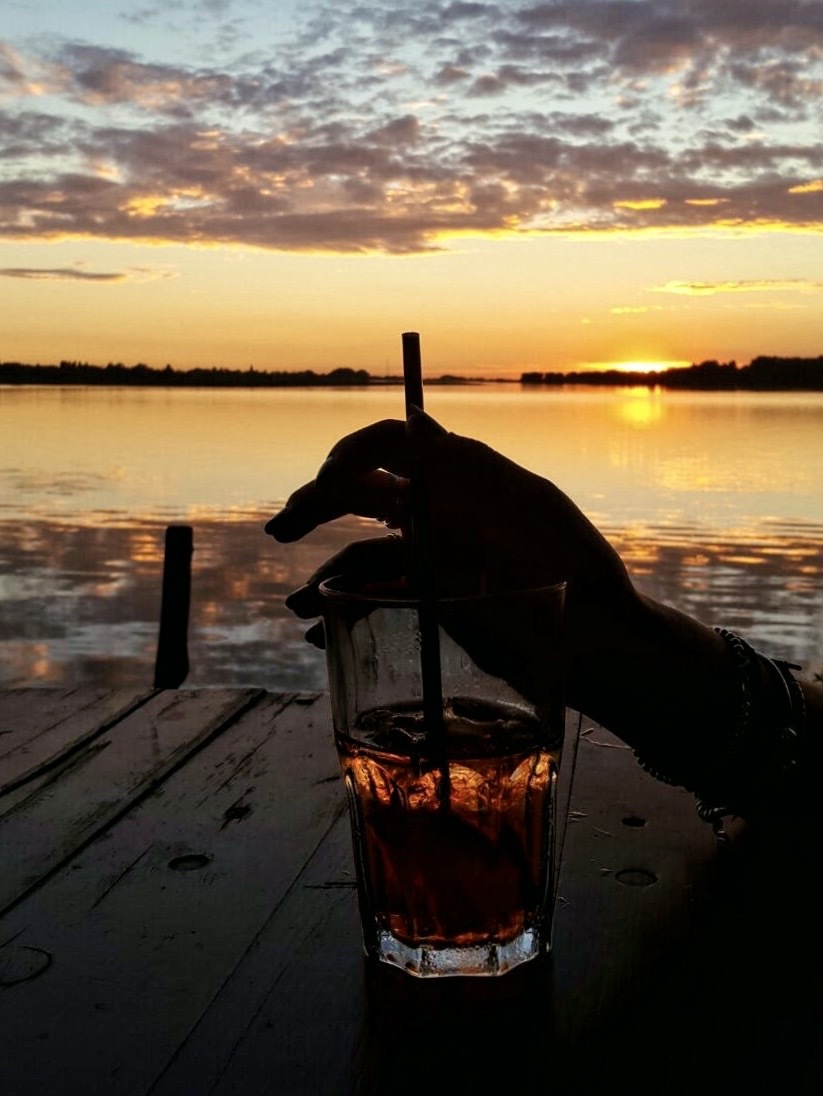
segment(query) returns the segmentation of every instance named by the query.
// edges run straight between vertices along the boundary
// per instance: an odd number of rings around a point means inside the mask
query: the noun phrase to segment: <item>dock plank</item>
[[[61,690],[31,687],[18,689],[4,693],[0,710],[0,811],[8,809],[9,801],[2,802],[3,797],[60,762],[68,754],[107,729],[149,699],[155,691],[148,689],[118,689],[76,688]]]
[[[64,765],[52,771],[48,780],[11,805],[0,799],[0,844],[7,850],[0,885],[0,913],[4,912],[122,813],[261,694],[261,690],[215,690],[162,692],[71,754]]]
[[[86,1092],[147,1094],[247,954],[330,828],[344,816],[345,801],[331,736],[327,697],[310,704],[268,695],[248,710],[82,852],[0,921],[0,941],[54,957],[47,971],[0,994],[0,1024],[8,1050],[4,1075],[26,1079],[14,1096],[60,1091],[61,1077],[82,1076]],[[260,970],[268,989],[271,972]]]
[[[271,912],[249,949],[150,1090],[153,1096],[172,1096],[185,1091],[226,1096],[230,1093],[276,1093],[280,1096],[308,1093],[317,1096],[354,1091],[365,1004],[364,958],[362,953],[349,821],[342,813],[328,832],[283,902]]]

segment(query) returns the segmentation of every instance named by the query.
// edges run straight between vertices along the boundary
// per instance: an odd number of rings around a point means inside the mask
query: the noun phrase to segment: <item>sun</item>
[[[613,371],[630,373],[651,374],[675,368],[688,367],[691,363],[685,360],[631,359],[621,360],[617,360],[588,362],[583,368],[588,371]]]
[[[629,361],[614,362],[613,368],[623,372],[651,373],[664,371],[668,369],[688,366],[690,363],[686,361],[674,360],[633,360]]]

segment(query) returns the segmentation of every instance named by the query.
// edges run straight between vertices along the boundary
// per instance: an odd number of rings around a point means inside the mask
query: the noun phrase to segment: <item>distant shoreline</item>
[[[654,372],[638,372],[615,369],[565,372],[524,372],[519,378],[491,377],[467,377],[449,374],[425,378],[428,386],[478,386],[503,383],[535,388],[581,385],[618,387],[675,388],[703,390],[823,390],[823,359],[822,355],[815,358],[804,358],[760,356],[740,367],[735,362],[721,363],[713,360]],[[239,370],[215,367],[178,370],[169,365],[160,370],[141,363],[128,367],[120,363],[98,366],[83,362],[63,360],[59,365],[32,365],[16,362],[0,362],[0,385],[91,385],[100,386],[256,388],[310,387],[369,387],[403,385],[402,376],[371,375],[367,370],[341,367],[322,374],[312,370],[288,371]]]
[[[370,375],[366,370],[340,367],[323,374],[312,370],[292,371],[235,370],[226,368],[196,368],[189,370],[175,370],[171,365],[159,370],[140,363],[131,367],[120,364],[98,366],[87,363],[62,361],[59,365],[32,365],[15,362],[0,362],[0,385],[73,385],[154,387],[241,387],[246,388],[301,387],[366,387],[403,385],[403,376]],[[519,378],[478,378],[444,374],[438,377],[426,377],[426,385],[441,385],[474,386],[492,383],[522,383]]]

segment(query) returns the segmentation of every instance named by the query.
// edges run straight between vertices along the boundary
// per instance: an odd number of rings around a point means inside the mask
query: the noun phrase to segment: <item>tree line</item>
[[[140,362],[130,367],[118,362],[101,366],[79,361],[62,360],[58,365],[33,365],[17,362],[0,362],[0,384],[28,384],[193,387],[281,387],[360,386],[403,383],[400,376],[374,376],[364,369],[338,367],[325,374],[309,370],[290,371],[240,370],[219,367],[178,370],[170,365],[157,369]],[[523,372],[519,378],[523,386],[595,385],[608,386],[636,386],[715,390],[823,390],[823,356],[811,358],[759,356],[743,367],[732,361],[723,363],[713,360],[652,372],[618,370],[555,372]],[[429,384],[479,384],[483,379],[444,375],[427,379]]]
[[[105,366],[92,365],[86,362],[62,360],[58,365],[32,365],[16,362],[0,362],[0,384],[30,384],[199,387],[225,387],[340,386],[367,385],[373,380],[365,370],[346,367],[335,368],[330,373],[317,373],[311,370],[295,371],[259,371],[251,367],[244,371],[218,367],[176,370],[170,364],[159,370],[140,362],[130,367],[120,363],[109,363]]]
[[[758,356],[747,365],[740,366],[734,361],[723,363],[713,360],[652,372],[626,371],[614,369],[584,372],[529,372],[521,374],[521,384],[533,386],[579,384],[617,386],[638,386],[712,390],[823,390],[823,356],[812,358]]]

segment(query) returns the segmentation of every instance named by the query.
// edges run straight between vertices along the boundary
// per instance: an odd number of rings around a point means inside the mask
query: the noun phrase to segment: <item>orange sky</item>
[[[626,362],[747,361],[758,353],[813,356],[823,353],[823,6],[778,0],[759,6],[739,0],[633,0],[404,4],[391,0],[369,6],[284,1],[267,14],[249,0],[191,1],[156,9],[68,0],[56,11],[44,0],[13,8],[0,43],[0,94],[4,102],[0,188],[0,360],[134,363],[326,370],[344,364],[383,373],[399,369],[400,332],[420,330],[426,370],[490,376]]]

